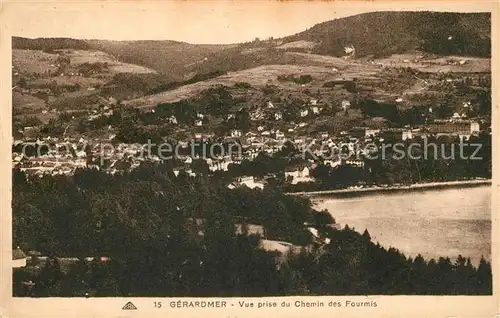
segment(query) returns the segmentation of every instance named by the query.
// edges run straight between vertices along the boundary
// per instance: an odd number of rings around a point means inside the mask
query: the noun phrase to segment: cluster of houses
[[[271,101],[268,101],[266,107],[256,109],[250,113],[250,119],[254,121],[265,120],[265,119],[270,120],[279,121],[283,120],[283,112],[276,107]],[[317,99],[311,99],[310,101],[304,104],[300,107],[295,115],[296,118],[305,120],[301,122],[297,125],[301,124],[305,126],[305,121],[308,118],[312,118],[320,115],[325,109]],[[349,100],[344,100],[341,102],[341,106],[344,110],[350,106],[351,104]]]
[[[229,155],[222,155],[215,158],[203,158],[197,155],[190,154],[184,155],[177,154],[176,160],[182,164],[173,171],[177,175],[182,171],[191,176],[197,175],[192,168],[193,160],[204,159],[211,172],[220,171],[227,171],[231,164],[239,164],[245,159],[251,161],[257,157],[259,153],[265,152],[271,155],[281,150],[288,141],[297,149],[302,150],[306,147],[308,152],[321,159],[323,164],[333,167],[344,164],[362,167],[364,162],[359,152],[364,144],[375,141],[394,140],[402,141],[417,137],[438,136],[449,135],[467,139],[480,132],[480,125],[477,121],[465,120],[441,120],[415,128],[401,128],[371,129],[367,127],[354,127],[348,131],[341,132],[339,136],[332,136],[327,132],[318,132],[316,137],[297,137],[290,139],[285,138],[284,134],[278,130],[271,130],[265,135],[249,132],[245,134],[238,130],[231,131],[227,138],[233,140],[237,139],[241,145],[241,152]],[[145,145],[137,144],[119,144],[108,150],[100,144],[90,144],[86,139],[58,141],[54,138],[47,137],[43,140],[37,140],[34,144],[38,146],[49,145],[46,152],[38,156],[29,157],[21,151],[12,153],[13,166],[23,171],[41,176],[45,174],[58,175],[71,175],[77,168],[92,167],[103,170],[103,166],[91,159],[105,157],[109,164],[105,167],[106,171],[113,174],[120,171],[133,169],[139,166],[144,161],[160,162],[162,158],[153,153],[146,156],[142,151]],[[288,168],[285,174],[287,180],[293,184],[314,181],[310,176],[310,170],[315,161],[311,159],[308,166]],[[251,188],[263,188],[264,182],[249,176],[236,181],[230,186],[245,185]],[[331,156],[343,150],[348,152],[351,156]],[[212,135],[196,134],[195,138],[204,139]],[[189,148],[189,142],[180,142],[180,147]],[[90,151],[83,151],[84,146],[90,146]],[[14,146],[27,142],[15,141]]]
[[[49,137],[42,140],[35,140],[37,141],[27,140],[23,141],[19,140],[14,141],[13,147],[12,158],[13,168],[18,168],[25,173],[37,175],[41,177],[46,174],[55,175],[68,175],[73,173],[75,169],[87,167],[87,153],[77,148],[78,143],[64,142],[60,142]]]
[[[271,155],[281,150],[287,143],[291,143],[296,149],[306,149],[325,164],[333,167],[344,164],[362,167],[364,163],[358,149],[360,145],[375,141],[394,140],[406,140],[419,137],[450,135],[466,139],[480,131],[480,123],[456,114],[448,120],[437,120],[418,127],[374,129],[367,127],[354,127],[335,136],[325,130],[314,134],[302,134],[299,129],[307,126],[306,121],[298,123],[288,122],[285,129],[266,127],[264,123],[247,132],[237,129],[231,129],[223,139],[237,141],[241,148],[237,155],[222,155],[218,157],[202,158],[194,154],[176,155],[175,159],[182,164],[173,171],[177,175],[182,171],[191,176],[197,175],[192,168],[193,160],[204,159],[212,173],[221,170],[226,172],[231,164],[239,164],[244,160],[254,160],[260,153],[265,152]],[[89,141],[82,138],[78,140],[64,137],[64,141],[48,137],[36,142],[42,144],[51,145],[48,152],[36,157],[28,157],[23,153],[13,152],[12,157],[13,165],[24,171],[38,175],[49,174],[55,175],[72,174],[76,168],[91,167],[103,169],[112,174],[120,171],[134,169],[145,161],[158,162],[162,160],[157,154],[140,155],[145,145],[137,144],[115,144],[111,152],[104,155],[108,162],[105,167],[92,159],[103,157],[101,141],[109,145],[113,138],[112,134],[105,139]],[[318,160],[310,160],[309,166],[295,167],[285,173],[287,180],[293,184],[314,181],[309,174],[312,164],[317,164]],[[257,119],[261,115],[269,119],[279,121],[283,119],[283,113],[269,100],[267,106],[249,114]],[[312,99],[298,112],[298,118],[302,118],[319,115],[323,109],[316,99]],[[202,133],[196,132],[191,135],[190,141],[178,141],[180,148],[189,148],[191,142],[204,140],[221,141],[212,133]],[[112,105],[116,100],[104,100],[107,104],[89,115],[90,120],[113,115]],[[245,185],[251,188],[263,188],[263,182],[250,176],[234,181],[231,186]],[[205,118],[204,114],[197,114],[196,126],[202,126]],[[344,100],[340,102],[342,109],[347,109],[351,106],[350,101]],[[347,151],[351,156],[331,156],[341,151]],[[174,115],[166,120],[174,125],[178,122]],[[69,148],[73,150],[61,153],[60,148]],[[80,150],[90,145],[90,151]],[[24,142],[17,140],[14,144]],[[463,106],[469,107],[470,103]]]

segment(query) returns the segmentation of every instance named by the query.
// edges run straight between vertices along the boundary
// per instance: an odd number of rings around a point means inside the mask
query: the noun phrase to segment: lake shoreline
[[[414,184],[407,186],[376,187],[374,187],[347,189],[325,190],[321,191],[299,192],[285,193],[288,195],[302,196],[312,198],[310,199],[325,197],[352,197],[385,194],[403,193],[408,192],[444,189],[461,188],[465,188],[492,185],[492,179],[483,179],[479,180],[475,180],[462,180],[458,181],[436,182]]]
[[[327,211],[342,228],[346,225],[360,233],[367,229],[374,243],[378,242],[384,248],[394,247],[410,258],[420,254],[427,259],[443,257],[454,259],[460,254],[466,258],[470,257],[473,264],[478,264],[483,255],[487,261],[491,259],[492,219],[491,201],[493,194],[492,188],[487,180],[477,180],[483,182],[470,182],[466,184],[458,182],[434,185],[421,185],[405,192],[362,192],[361,196],[341,197],[335,195],[315,197],[311,198],[312,208],[318,211]]]

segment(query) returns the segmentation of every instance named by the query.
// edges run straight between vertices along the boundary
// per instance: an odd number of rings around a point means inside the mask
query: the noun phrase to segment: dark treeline
[[[295,76],[291,74],[287,75],[278,75],[277,78],[279,81],[284,82],[289,81],[293,82],[297,84],[305,84],[309,83],[313,80],[312,76],[308,74],[297,76]]]
[[[171,82],[164,84],[159,85],[155,87],[148,91],[146,95],[150,95],[159,93],[176,88],[181,86],[203,81],[214,78],[220,76],[224,75],[227,73],[220,71],[215,71],[205,74],[197,74],[194,76],[184,81],[180,82]]]
[[[52,51],[56,50],[65,49],[81,49],[86,50],[90,49],[89,44],[82,40],[67,38],[38,38],[34,39],[18,37],[12,37],[12,45],[13,49],[23,49]]]
[[[211,88],[204,90],[198,98],[189,100],[183,100],[178,102],[170,103],[158,104],[155,109],[156,111],[155,115],[159,117],[175,115],[178,119],[188,118],[193,115],[192,122],[195,118],[197,112],[201,113],[216,116],[226,115],[236,102],[231,93],[224,85],[218,85]]]
[[[491,265],[483,259],[477,268],[461,255],[454,263],[448,258],[426,261],[421,257],[407,258],[394,248],[386,249],[372,242],[367,231],[362,235],[347,227],[339,231],[327,225],[336,222],[326,211],[314,211],[308,199],[285,195],[278,187],[269,184],[265,191],[240,188],[231,190],[215,178],[175,176],[167,165],[144,165],[129,173],[111,175],[95,170],[79,170],[72,176],[29,178],[18,170],[13,170],[13,243],[26,251],[36,250],[50,258],[47,262],[33,259],[29,266],[14,270],[14,294],[18,296],[83,296],[87,292],[91,296],[248,296],[346,294],[491,294]],[[250,223],[263,225],[265,239],[284,241],[303,247],[301,252],[283,256],[260,248],[260,236],[247,234]],[[321,238],[315,240],[306,228],[305,223],[318,229]],[[83,261],[88,257],[109,257],[107,261]],[[69,262],[59,257],[77,257],[81,261]],[[243,224],[242,233],[236,231],[236,224]],[[329,238],[330,244],[320,243]],[[22,284],[31,281],[35,284]]]

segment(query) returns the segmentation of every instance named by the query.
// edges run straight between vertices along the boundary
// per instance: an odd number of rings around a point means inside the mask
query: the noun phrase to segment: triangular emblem
[[[122,310],[137,310],[137,307],[131,302],[127,302],[122,308]]]

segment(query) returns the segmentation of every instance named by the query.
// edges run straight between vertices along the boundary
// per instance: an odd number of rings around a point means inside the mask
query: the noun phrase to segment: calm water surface
[[[344,199],[324,197],[314,201],[316,209],[327,209],[341,226],[347,224],[362,233],[367,228],[373,241],[378,242],[385,247],[393,246],[408,256],[415,256],[420,253],[427,259],[449,256],[454,261],[459,254],[465,257],[470,257],[472,262],[477,265],[482,254],[486,259],[491,260],[491,187],[486,186],[472,188],[432,190],[400,194],[387,194]]]

